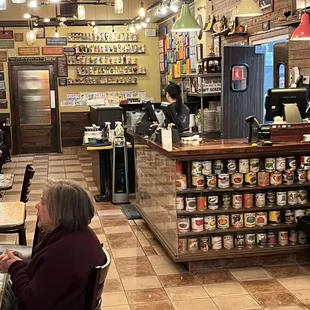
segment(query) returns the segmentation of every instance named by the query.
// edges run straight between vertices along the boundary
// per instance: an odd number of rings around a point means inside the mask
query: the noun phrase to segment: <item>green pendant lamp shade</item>
[[[242,0],[240,4],[237,6],[235,16],[238,17],[252,17],[264,15],[261,9],[258,4],[253,0]]]
[[[200,25],[198,23],[195,18],[191,15],[190,11],[189,6],[188,4],[183,4],[182,6],[180,18],[175,21],[172,27],[172,32],[185,32],[200,31],[201,29]]]

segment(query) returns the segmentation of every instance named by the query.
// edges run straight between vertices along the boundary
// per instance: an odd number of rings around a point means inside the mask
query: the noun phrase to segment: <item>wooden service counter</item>
[[[240,140],[204,140],[196,145],[176,144],[167,148],[136,135],[134,140],[145,147],[135,149],[137,186],[136,190],[137,208],[152,231],[175,262],[187,262],[189,269],[201,269],[219,266],[242,266],[301,261],[306,260],[310,246],[304,233],[299,233],[295,218],[310,211],[310,174],[305,169],[310,168],[305,161],[310,160],[310,144],[297,142],[276,143],[270,147],[253,147]],[[296,170],[304,166],[302,171]]]

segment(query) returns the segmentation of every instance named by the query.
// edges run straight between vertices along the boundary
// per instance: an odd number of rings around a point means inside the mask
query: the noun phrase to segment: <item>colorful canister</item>
[[[202,216],[195,216],[191,218],[191,230],[194,232],[202,232],[204,229],[204,220]]]
[[[193,161],[192,164],[192,168],[191,172],[192,176],[199,175],[203,174],[202,173],[202,162],[198,161]]]
[[[264,232],[260,232],[256,234],[256,240],[257,244],[259,247],[263,247],[267,245],[267,234]]]
[[[295,176],[293,171],[289,169],[287,169],[283,174],[283,181],[282,179],[283,184],[289,185],[293,184],[295,180]]]
[[[222,197],[222,207],[225,209],[231,208],[232,206],[231,195],[229,194],[223,194]]]
[[[262,227],[267,225],[267,212],[256,212],[256,224],[257,226],[261,226]]]
[[[247,227],[255,227],[256,225],[256,214],[254,213],[245,213],[244,216],[244,226]]]
[[[275,231],[268,231],[267,234],[267,242],[268,246],[272,247],[276,245],[277,244],[277,240]]]
[[[254,194],[252,193],[247,193],[243,194],[243,204],[244,208],[252,208],[254,205]]]
[[[183,170],[183,163],[181,161],[177,161],[176,164],[176,173],[178,174],[182,174]]]
[[[234,209],[238,209],[242,208],[242,194],[240,193],[236,193],[232,195],[232,206]]]
[[[218,177],[218,187],[221,188],[229,188],[230,184],[230,178],[229,174],[219,174]]]
[[[206,210],[207,206],[207,200],[206,196],[199,196],[196,198],[197,204],[196,202],[197,208],[198,211],[202,211]]]
[[[296,205],[298,202],[298,194],[296,190],[290,190],[290,192],[289,190],[287,194],[288,200],[288,204],[291,205]]]
[[[192,253],[193,253],[197,252],[199,247],[198,246],[198,239],[196,238],[189,238],[188,241],[188,251]]]
[[[295,215],[293,210],[286,210],[285,212],[284,219],[284,223],[287,224],[293,224],[295,221]]]
[[[265,158],[265,169],[267,172],[271,172],[275,171],[275,158]]]
[[[310,168],[310,156],[301,156],[300,159],[300,164],[301,168],[305,170],[309,170]]]
[[[255,195],[255,203],[256,207],[261,208],[265,207],[266,205],[265,193],[263,192],[257,192]]]
[[[243,174],[238,172],[231,174],[231,182],[234,187],[241,187],[243,184]]]
[[[212,174],[212,161],[203,161],[202,164],[202,174],[204,175],[208,175]]]
[[[190,230],[190,218],[188,217],[179,217],[177,218],[178,226],[178,232],[183,233],[189,232]]]
[[[211,238],[209,237],[201,237],[199,241],[199,245],[201,250],[203,251],[207,251],[211,249]]]
[[[276,185],[281,185],[282,183],[282,173],[278,171],[274,171],[270,173],[270,184],[273,185],[278,186]]]
[[[241,173],[245,173],[249,172],[249,159],[239,159],[239,172]]]
[[[297,177],[298,183],[303,184],[301,183],[305,183],[307,179],[307,175],[306,170],[298,169],[297,172]]]
[[[234,236],[234,241],[236,249],[237,248],[244,248],[245,246],[245,235],[243,234],[238,234]]]
[[[244,178],[245,185],[255,185],[257,184],[256,173],[253,172],[249,172],[245,174],[245,180]]]
[[[278,211],[269,211],[268,214],[269,223],[272,225],[278,225],[281,221],[281,212],[277,210]]]
[[[271,206],[275,205],[276,203],[276,193],[273,191],[267,191],[266,194],[266,205],[270,207]]]
[[[187,179],[185,174],[179,174],[181,175],[177,175],[176,180],[176,189],[179,190],[183,190],[187,189]]]
[[[216,175],[214,174],[209,174],[211,175],[207,175],[206,178],[207,187],[212,188],[216,187]]]
[[[288,231],[286,230],[281,230],[279,231],[278,232],[278,244],[284,246],[288,245]]]
[[[285,170],[286,168],[286,158],[284,157],[277,157],[276,160],[276,170],[281,172]]]
[[[303,233],[305,232],[299,230],[298,233],[298,243],[302,245],[302,244],[306,244],[308,242],[308,238],[306,234],[307,233]]]
[[[185,205],[186,211],[191,212],[197,211],[196,210],[196,198],[194,197],[185,197]]]
[[[212,236],[211,241],[212,245],[212,249],[214,250],[218,250],[222,249],[222,240],[221,236]]]
[[[303,189],[299,189],[298,191],[297,189],[298,198],[297,196],[298,204],[306,204],[307,202],[307,190]]]
[[[192,184],[193,188],[199,189],[203,189],[204,187],[204,176],[202,175],[193,175],[192,178]]]
[[[251,172],[255,172],[255,173],[259,172],[259,158],[251,158],[250,161],[250,170]]]
[[[297,220],[300,216],[301,217],[305,216],[305,210],[301,209],[297,209],[299,210],[295,210],[294,213],[295,222],[297,222]]]
[[[245,241],[246,245],[248,248],[252,248],[255,244],[255,239],[256,235],[252,233],[247,233],[249,234],[245,234]]]
[[[183,254],[187,252],[188,248],[188,240],[185,238],[181,238],[179,239],[178,240],[178,250],[179,254]]]
[[[289,244],[292,245],[296,245],[297,241],[297,230],[293,229],[289,229]]]
[[[236,228],[240,228],[243,227],[243,215],[242,213],[240,214],[232,214],[231,217],[231,223],[232,227]]]
[[[231,174],[235,173],[237,168],[236,164],[236,160],[232,159],[231,159],[227,161],[227,171],[230,175]]]
[[[295,156],[289,156],[291,157],[286,157],[286,168],[292,170],[292,171],[296,170],[296,160]]]
[[[184,208],[184,197],[177,197],[176,200],[176,204],[177,210],[183,210]]]
[[[208,209],[213,210],[219,209],[218,208],[218,196],[214,196],[216,195],[212,196],[208,196],[208,205],[207,203]]]
[[[213,165],[213,169],[215,174],[219,174],[223,173],[224,169],[224,165],[222,160],[215,160]]]
[[[228,250],[232,249],[234,247],[233,236],[234,235],[224,235],[223,238],[223,247]]]
[[[276,201],[278,206],[283,206],[287,205],[287,193],[284,191],[278,191],[277,194]]]
[[[269,172],[264,171],[260,171],[259,173],[258,171],[258,185],[261,186],[268,186],[270,183],[269,176]]]
[[[204,229],[208,231],[212,231],[216,229],[216,217],[214,216],[204,216]]]
[[[227,215],[218,215],[217,218],[217,228],[221,229],[225,229],[229,228],[229,216]]]

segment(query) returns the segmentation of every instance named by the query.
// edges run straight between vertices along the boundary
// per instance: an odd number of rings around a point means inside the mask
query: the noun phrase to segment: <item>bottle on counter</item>
[[[116,121],[115,124],[115,136],[118,137],[124,137],[124,130],[122,126],[122,122],[118,121]]]

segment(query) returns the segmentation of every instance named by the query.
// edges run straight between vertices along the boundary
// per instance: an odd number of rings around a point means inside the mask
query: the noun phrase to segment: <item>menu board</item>
[[[63,55],[63,47],[42,47],[42,55]]]
[[[65,57],[58,57],[57,59],[58,75],[60,77],[68,77],[68,71],[67,58]]]

